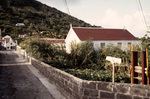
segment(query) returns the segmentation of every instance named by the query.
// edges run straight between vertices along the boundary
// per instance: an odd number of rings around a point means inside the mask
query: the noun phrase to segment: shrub
[[[71,47],[71,51],[68,58],[69,58],[68,61],[69,59],[68,63],[69,61],[70,65],[74,66],[76,68],[89,68],[87,67],[89,63],[90,64],[96,63],[96,59],[97,57],[96,52],[93,47],[92,45],[93,43],[92,41],[88,41],[80,44],[74,44],[76,43],[72,42]]]
[[[102,70],[98,71],[100,70],[86,69],[76,69],[78,70],[74,69],[66,69],[63,71],[65,71],[75,76],[85,80],[101,81],[105,81],[110,82],[112,81],[112,72],[109,70]],[[115,77],[115,82],[130,83],[130,77],[129,77],[125,75],[117,74],[116,72]]]
[[[106,59],[106,56],[110,56],[118,58],[121,58],[123,63],[123,59],[125,61],[126,58],[127,60],[127,61],[131,59],[132,58],[128,57],[126,51],[124,51],[118,47],[111,44],[107,45],[102,51],[99,51],[102,53],[99,53],[103,55],[103,59]],[[106,66],[103,68],[107,69],[111,67],[108,66],[112,66],[110,62],[108,61],[104,61],[106,62],[102,65]],[[131,52],[131,51],[130,50],[130,52]],[[131,54],[130,53],[130,55],[131,55]]]

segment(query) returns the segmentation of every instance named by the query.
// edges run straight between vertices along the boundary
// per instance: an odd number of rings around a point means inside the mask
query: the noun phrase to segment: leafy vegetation
[[[86,69],[77,69],[79,70],[73,69],[65,69],[64,71],[68,72],[69,73],[82,79],[89,80],[98,81],[102,81],[111,82],[112,80],[112,71],[110,70],[100,70]],[[126,75],[124,75],[116,73],[115,76],[115,82],[128,83],[130,82],[130,80],[128,76]]]
[[[142,50],[145,51],[147,47],[148,51],[149,59],[150,62],[150,37],[147,35],[145,35],[145,36],[141,38],[141,44],[142,42],[141,46],[142,44]],[[150,63],[149,61],[149,65],[150,67]]]
[[[102,50],[96,51],[94,49],[92,45],[93,44],[92,41],[88,41],[84,43],[80,44],[78,44],[72,43],[71,50],[71,52],[67,54],[64,46],[55,45],[47,42],[42,42],[37,38],[33,38],[35,39],[28,38],[30,39],[27,39],[21,43],[20,44],[21,47],[27,49],[25,50],[29,51],[32,56],[53,66],[63,70],[82,79],[91,80],[102,81],[106,81],[110,82],[112,79],[112,67],[109,63],[109,65],[105,64],[107,63],[105,59],[107,55],[113,56],[111,55],[113,55],[117,57],[121,57],[121,58],[125,57],[127,53],[118,48],[114,46],[108,47]],[[130,77],[127,76],[127,73],[125,69],[124,70],[118,69],[115,74],[115,80],[116,82],[120,82],[129,83],[130,81]],[[116,54],[112,52],[116,51]],[[111,48],[115,50],[110,50]],[[120,54],[120,55],[118,54],[119,52]]]
[[[141,38],[142,45],[141,43],[142,47],[142,50],[146,51],[145,50],[146,48],[150,48],[150,37],[147,35],[145,35],[145,36]]]

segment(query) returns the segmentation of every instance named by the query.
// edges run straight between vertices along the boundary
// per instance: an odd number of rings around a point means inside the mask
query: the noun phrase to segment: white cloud
[[[112,27],[116,27],[120,26],[120,20],[121,20],[117,12],[111,9],[107,9],[109,10],[106,10],[105,15],[101,20],[100,23],[102,26],[110,27],[114,26]]]
[[[142,16],[141,15],[138,11],[132,14],[126,14],[121,16],[117,11],[110,9],[109,9],[105,11],[105,13],[104,17],[100,19],[99,23],[102,27],[111,28],[122,28],[124,27],[131,32],[134,36],[139,37],[141,37],[145,35],[146,33],[145,28],[146,30],[145,25],[142,20]],[[145,17],[147,20],[147,24],[149,24],[150,26],[150,19],[147,19],[150,17],[150,13],[146,13],[145,11]]]

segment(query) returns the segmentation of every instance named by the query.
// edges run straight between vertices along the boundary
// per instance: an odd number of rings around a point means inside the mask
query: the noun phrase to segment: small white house
[[[14,42],[13,39],[10,37],[12,36],[7,35],[2,38],[2,41],[1,45],[8,50],[11,50],[12,48],[17,46],[17,41],[15,40]]]
[[[23,23],[17,23],[16,26],[25,26],[25,24]]]
[[[27,37],[27,34],[23,34],[25,35],[18,35],[19,38],[23,38]]]
[[[100,28],[96,28],[80,27],[71,27],[67,36],[65,40],[66,44],[66,51],[69,52],[70,52],[70,46],[71,42],[81,43],[87,41],[87,40],[91,40],[93,41],[93,45],[96,50],[101,49],[103,49],[106,45],[111,44],[115,45],[113,46],[118,46],[122,49],[124,50],[128,48],[133,44],[139,44],[141,43],[140,40],[133,36],[130,32],[125,29],[112,29]]]

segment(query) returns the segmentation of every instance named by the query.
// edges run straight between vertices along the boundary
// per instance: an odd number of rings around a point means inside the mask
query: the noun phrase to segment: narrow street
[[[50,93],[48,90],[42,83],[32,72],[29,68],[30,64],[26,63],[22,56],[17,54],[13,51],[0,51],[0,99],[55,99]]]

